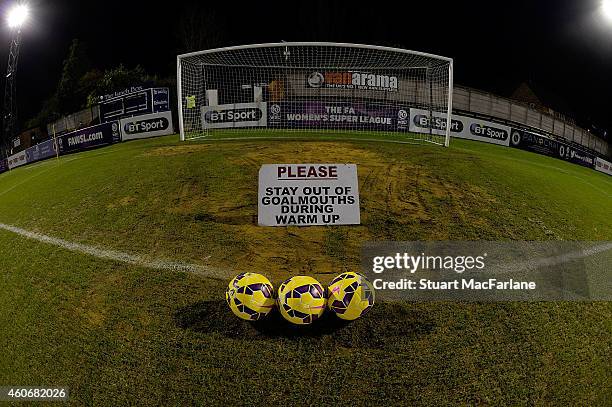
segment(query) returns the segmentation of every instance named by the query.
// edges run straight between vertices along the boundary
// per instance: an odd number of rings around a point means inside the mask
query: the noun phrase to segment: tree
[[[100,96],[134,86],[145,85],[153,86],[158,78],[150,75],[140,66],[131,69],[121,65],[103,72],[95,68],[91,69],[91,65],[87,55],[86,46],[76,38],[71,44],[67,57],[63,64],[62,74],[55,93],[45,101],[39,113],[27,122],[27,127],[33,127],[44,126],[56,120],[63,115],[74,113],[82,109],[99,103]]]
[[[135,86],[151,84],[156,82],[157,78],[146,73],[144,69],[139,65],[132,69],[127,68],[122,64],[117,67],[105,71],[101,78],[96,78],[95,85],[90,91],[87,97],[87,105],[90,106],[98,103],[100,96]]]
[[[201,3],[198,3],[185,6],[180,18],[177,34],[180,46],[179,52],[184,53],[203,50],[218,47],[221,45],[224,36],[223,29],[223,22],[217,14],[212,9],[204,7]]]
[[[57,107],[60,114],[70,113],[77,110],[82,107],[84,94],[79,95],[80,80],[89,70],[91,66],[90,60],[87,56],[86,45],[77,39],[73,39],[68,55],[63,65],[62,75],[58,84],[56,95],[57,99]]]
[[[26,128],[42,127],[46,127],[48,123],[52,122],[58,119],[60,116],[58,113],[58,104],[56,95],[55,94],[43,102],[43,105],[40,111],[37,115],[26,122]]]
[[[98,69],[94,68],[84,74],[80,79],[78,85],[78,97],[82,107],[89,107],[89,95],[95,92],[98,88],[101,81],[103,81],[104,73]]]

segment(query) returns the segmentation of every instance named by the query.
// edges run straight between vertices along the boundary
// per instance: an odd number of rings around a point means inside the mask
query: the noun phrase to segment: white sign
[[[596,157],[595,168],[596,170],[607,174],[612,176],[612,163],[598,157],[597,159]]]
[[[253,103],[243,103],[207,106],[201,107],[202,121],[202,125],[204,129],[219,128],[265,127],[267,126],[267,102],[255,102]]]
[[[139,139],[167,135],[172,134],[173,130],[172,119],[172,115],[170,111],[137,116],[128,118],[124,118],[120,120],[122,136],[123,141],[135,139]]]
[[[510,135],[511,127],[484,120],[458,115],[452,115],[451,136],[454,137],[479,141],[506,146],[509,146]],[[431,120],[429,111],[421,109],[411,109],[410,126],[409,130],[413,132],[422,133],[429,133],[431,127],[432,134],[441,135],[445,135],[447,118],[446,114],[438,112],[431,112]]]
[[[7,159],[9,169],[11,169],[27,164],[27,157],[25,149],[24,151],[15,154],[11,156]]]
[[[264,226],[300,226],[323,225],[353,225],[360,224],[360,214],[357,169],[356,164],[271,164],[262,166],[259,172],[258,213],[258,224]]]

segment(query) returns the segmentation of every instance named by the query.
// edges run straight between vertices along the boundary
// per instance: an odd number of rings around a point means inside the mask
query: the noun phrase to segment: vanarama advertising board
[[[580,165],[584,166],[588,168],[595,168],[596,162],[596,157],[592,154],[578,149],[571,145],[565,143],[559,142],[559,158]]]
[[[358,189],[357,166],[353,164],[269,164],[262,166],[259,172],[258,211],[258,223],[262,226],[303,226],[326,225],[349,225],[360,224],[359,193]]]
[[[397,92],[399,88],[399,80],[397,76],[389,74],[367,72],[349,71],[313,71],[307,78],[307,86],[311,88],[353,89],[392,92]]]

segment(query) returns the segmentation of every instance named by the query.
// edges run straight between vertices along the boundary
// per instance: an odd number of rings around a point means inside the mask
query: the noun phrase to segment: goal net
[[[328,43],[275,43],[231,47],[198,52],[177,56],[177,76],[179,119],[181,140],[188,140],[218,134],[229,134],[247,137],[271,132],[314,131],[346,136],[351,132],[401,135],[415,141],[432,143],[449,146],[452,105],[453,59],[401,49],[364,45]]]

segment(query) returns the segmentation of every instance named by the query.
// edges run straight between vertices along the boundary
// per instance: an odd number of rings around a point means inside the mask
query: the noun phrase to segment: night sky
[[[499,1],[411,1],[395,2],[379,0],[367,2],[323,0],[299,1],[178,1],[158,3],[153,1],[30,0],[34,20],[25,28],[18,77],[19,116],[26,120],[39,110],[43,100],[54,92],[71,39],[78,38],[88,43],[90,59],[100,70],[123,63],[131,67],[140,64],[150,73],[165,76],[174,75],[177,52],[183,51],[178,35],[181,18],[191,12],[207,13],[211,22],[203,30],[210,34],[212,44],[222,46],[263,42],[294,41],[334,41],[396,46],[455,58],[455,82],[507,96],[522,82],[529,81],[545,102],[583,122],[587,121],[612,131],[612,79],[612,22],[607,23],[599,13],[599,0],[523,0]],[[5,72],[9,37],[8,28],[0,29],[1,70]],[[1,1],[2,11],[11,2]]]

